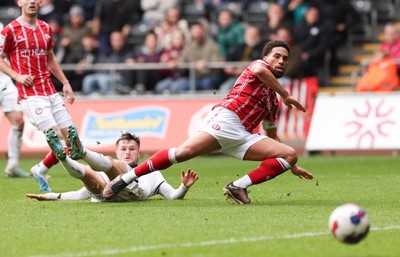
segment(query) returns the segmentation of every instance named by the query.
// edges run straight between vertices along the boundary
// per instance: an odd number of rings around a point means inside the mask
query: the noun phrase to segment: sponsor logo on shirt
[[[41,49],[26,49],[21,51],[21,56],[23,57],[36,56],[47,55],[47,50]]]

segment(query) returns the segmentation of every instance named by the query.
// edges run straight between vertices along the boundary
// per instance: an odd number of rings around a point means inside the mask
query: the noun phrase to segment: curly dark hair
[[[270,41],[265,44],[263,49],[261,58],[268,55],[272,50],[273,48],[278,47],[284,47],[288,52],[290,57],[290,47],[286,42],[278,40],[273,40],[275,41]]]
[[[140,138],[134,134],[128,133],[130,132],[124,132],[126,133],[122,133],[120,137],[118,138],[116,142],[116,146],[118,146],[119,142],[122,140],[128,140],[128,141],[132,140],[136,142],[139,147],[140,147]]]

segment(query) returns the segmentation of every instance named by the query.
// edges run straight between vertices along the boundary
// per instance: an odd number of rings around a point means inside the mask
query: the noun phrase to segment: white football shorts
[[[3,112],[22,111],[20,104],[18,104],[18,91],[16,87],[10,78],[6,76],[1,76],[0,79],[0,105],[3,111]]]
[[[212,136],[218,141],[222,148],[217,152],[221,152],[229,156],[239,159],[243,160],[244,156],[249,148],[257,142],[266,138],[266,135],[257,134],[253,134],[247,131],[237,115],[232,111],[222,107],[218,107],[212,110],[205,120],[205,124],[201,127],[199,131],[206,132]]]
[[[61,129],[62,129],[72,125],[72,121],[71,117],[66,108],[64,102],[58,93],[48,96],[31,96],[21,100],[20,102],[22,109],[25,113],[29,121],[41,131],[45,132],[44,131],[49,128],[57,125]]]

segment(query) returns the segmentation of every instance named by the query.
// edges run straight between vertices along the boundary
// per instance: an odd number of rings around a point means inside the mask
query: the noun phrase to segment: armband
[[[277,126],[276,122],[264,121],[262,121],[262,125],[263,129],[267,130],[268,129],[276,128]]]

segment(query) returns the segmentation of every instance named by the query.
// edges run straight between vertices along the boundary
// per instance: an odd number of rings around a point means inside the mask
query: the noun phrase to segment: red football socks
[[[49,169],[53,166],[56,165],[59,161],[56,157],[52,151],[50,151],[42,161],[45,166]],[[64,147],[65,150],[68,156],[69,152],[69,151],[67,147]]]
[[[253,185],[261,183],[268,180],[272,179],[286,171],[285,167],[275,158],[271,158],[273,159],[267,159],[262,162],[259,167],[252,171],[248,174],[251,180]]]
[[[162,170],[166,169],[172,165],[174,163],[170,160],[169,155],[169,150],[171,149],[165,149],[156,153],[150,157],[150,158],[143,162],[141,164],[134,168],[135,174],[139,177],[141,176],[149,173],[156,170]]]
[[[48,168],[50,168],[58,163],[59,161],[56,157],[52,151],[50,151],[43,160],[42,159],[44,165]]]

